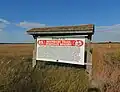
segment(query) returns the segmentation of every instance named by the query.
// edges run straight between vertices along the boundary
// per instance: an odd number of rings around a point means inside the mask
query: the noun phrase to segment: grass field
[[[80,68],[69,65],[58,64],[43,62],[37,62],[37,66],[34,68],[31,67],[32,54],[33,48],[33,44],[0,44],[0,92],[3,90],[7,92],[87,92],[88,86],[88,79],[85,72],[83,68]],[[120,53],[115,53],[119,51],[120,46],[119,42],[115,44],[111,44],[111,47],[107,44],[92,44],[93,52],[93,78],[96,82],[96,85],[100,84],[104,91],[102,92],[119,92],[120,88],[120,61],[119,57]],[[116,61],[117,62],[112,62],[112,61]]]
[[[93,49],[93,77],[95,81],[96,79],[98,85],[99,83],[102,87],[104,91],[102,92],[120,92],[120,44],[118,43],[113,44],[115,43],[111,44],[94,44],[92,45]]]

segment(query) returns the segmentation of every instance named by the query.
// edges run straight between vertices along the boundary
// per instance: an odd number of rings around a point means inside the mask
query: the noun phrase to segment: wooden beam
[[[89,82],[89,86],[91,86],[92,76],[92,54],[90,50],[91,50],[91,42],[92,36],[90,34],[88,37],[87,48],[86,46],[87,52],[87,56],[86,69],[87,73],[88,71]]]
[[[36,64],[36,57],[37,45],[37,37],[34,37],[34,47],[33,54],[32,65],[33,69],[34,68]]]

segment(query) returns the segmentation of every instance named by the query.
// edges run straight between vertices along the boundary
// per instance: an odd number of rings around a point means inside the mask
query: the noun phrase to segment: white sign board
[[[44,38],[37,38],[37,47],[36,56],[36,60],[48,61],[57,62],[67,63],[74,64],[84,65],[85,48],[85,38],[68,38],[60,39]]]

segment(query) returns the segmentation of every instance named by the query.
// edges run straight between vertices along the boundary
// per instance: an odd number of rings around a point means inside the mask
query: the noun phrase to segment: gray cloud
[[[2,30],[7,26],[5,25],[9,24],[11,23],[6,20],[0,18],[0,31],[4,31]]]
[[[31,29],[29,28],[34,28],[45,27],[47,25],[43,24],[34,22],[29,22],[23,21],[25,22],[20,22],[20,23],[16,25],[23,28]]]
[[[120,24],[114,24],[116,25],[106,26],[96,26],[95,29],[95,34],[93,36],[93,41],[99,41],[97,42],[102,41],[120,41]]]
[[[11,35],[11,31],[2,31],[3,29],[7,27],[8,23],[9,24],[23,28],[27,29],[36,28],[44,27],[47,25],[43,24],[34,22],[28,22],[24,21],[17,24],[16,23],[12,23],[6,20],[2,19],[0,19],[0,32],[1,30],[0,35],[0,42],[5,42],[3,41],[8,42],[28,42],[32,41],[33,38],[28,35],[24,34],[25,32],[26,34],[25,30],[18,31],[14,31]],[[120,41],[120,24],[114,24],[116,25],[104,26],[95,26],[95,32],[93,36],[93,42],[112,41]],[[13,33],[14,35],[14,36],[12,35]],[[15,37],[16,39],[13,38]]]
[[[120,24],[114,24],[116,25],[106,26],[96,26],[96,29],[99,30],[109,30],[120,29]]]
[[[8,22],[8,21],[1,18],[0,19],[0,24],[1,22],[6,24],[10,24],[10,22]]]

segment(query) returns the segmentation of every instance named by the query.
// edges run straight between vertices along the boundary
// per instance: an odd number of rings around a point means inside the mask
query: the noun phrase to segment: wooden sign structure
[[[34,47],[33,55],[33,59],[32,63],[33,67],[36,65],[36,61],[40,60],[41,61],[49,61],[59,63],[67,63],[81,65],[85,65],[89,74],[91,74],[92,62],[92,57],[91,48],[90,44],[92,39],[92,35],[94,34],[94,25],[92,24],[88,24],[84,25],[68,26],[61,26],[51,27],[33,28],[27,31],[28,34],[33,36],[35,44]]]

